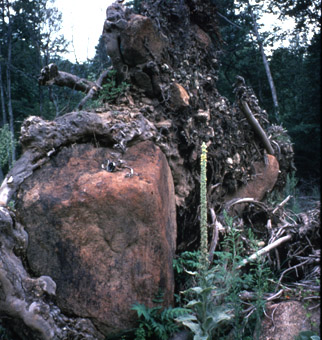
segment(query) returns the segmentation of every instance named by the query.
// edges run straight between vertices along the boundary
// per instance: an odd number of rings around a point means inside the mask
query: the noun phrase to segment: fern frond
[[[146,308],[146,306],[142,304],[136,303],[131,307],[131,310],[135,310],[136,311],[139,318],[142,316],[143,316],[146,321],[150,321],[151,319],[151,310]]]
[[[190,313],[190,310],[186,308],[178,307],[174,308],[171,307],[164,309],[161,314],[161,320],[168,321],[173,320],[177,317]]]

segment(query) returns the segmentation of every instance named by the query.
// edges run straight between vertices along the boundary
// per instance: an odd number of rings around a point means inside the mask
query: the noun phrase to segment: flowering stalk
[[[201,206],[200,230],[200,237],[201,241],[200,245],[201,259],[200,258],[201,265],[204,270],[208,269],[208,237],[207,214],[207,173],[206,175],[207,169],[207,146],[203,141],[202,145],[201,160],[200,165],[201,165],[200,188],[200,202]]]

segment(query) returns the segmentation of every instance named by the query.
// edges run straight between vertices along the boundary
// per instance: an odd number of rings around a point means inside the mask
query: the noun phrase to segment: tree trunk
[[[274,108],[274,112],[275,118],[277,122],[280,122],[279,115],[279,107],[276,90],[273,79],[270,69],[269,65],[264,49],[263,45],[262,40],[259,33],[258,28],[257,22],[251,7],[248,3],[250,9],[253,23],[253,31],[256,37],[258,45],[259,46],[265,70],[271,91]]]
[[[11,90],[11,71],[10,71],[12,55],[12,31],[10,15],[10,4],[8,0],[7,2],[7,10],[8,20],[7,43],[8,47],[7,66],[6,70],[7,82],[7,97],[8,103],[7,105],[8,107],[9,123],[11,135],[11,159],[10,166],[14,163],[16,159],[15,155],[16,151],[15,152],[14,130],[14,121],[12,105]]]
[[[6,110],[5,105],[5,100],[4,91],[2,75],[2,67],[0,62],[0,93],[1,103],[2,119],[1,126],[4,126],[7,122]],[[1,49],[1,44],[0,47],[0,55],[2,58]]]
[[[0,126],[4,126],[7,122],[7,117],[6,113],[5,100],[4,87],[2,75],[2,69],[1,60],[0,62],[0,94],[1,102],[2,120],[2,125]],[[2,33],[4,36],[4,3],[2,1],[1,5],[2,15]],[[1,59],[3,58],[1,48],[1,43],[0,45],[0,57]],[[4,39],[4,37],[3,35],[2,39]]]

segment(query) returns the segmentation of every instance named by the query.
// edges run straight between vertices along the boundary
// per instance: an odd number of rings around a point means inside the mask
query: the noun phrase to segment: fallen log
[[[41,71],[38,81],[39,85],[43,86],[58,85],[56,86],[68,87],[74,90],[83,92],[88,93],[92,88],[99,87],[96,83],[88,80],[63,71],[59,71],[56,64],[52,63],[44,67]]]

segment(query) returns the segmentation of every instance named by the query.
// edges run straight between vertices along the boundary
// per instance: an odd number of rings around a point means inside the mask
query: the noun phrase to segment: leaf
[[[189,314],[190,312],[190,310],[186,308],[182,308],[178,307],[174,308],[170,307],[165,309],[164,309],[161,314],[161,320],[166,320],[168,321],[173,319],[179,316]]]
[[[190,288],[184,292],[193,292],[199,295],[205,295],[209,293],[213,290],[217,288],[214,286],[210,286],[205,288],[199,287],[194,287]]]
[[[202,332],[202,330],[199,324],[191,321],[185,321],[181,323],[183,324],[183,325],[187,327],[196,335],[197,335],[201,336]]]
[[[203,307],[203,303],[201,301],[197,300],[191,300],[186,306],[186,307],[191,309],[199,315],[202,314]]]
[[[201,306],[202,306],[202,302],[198,300],[191,300],[191,302],[190,300],[186,306],[190,308],[196,305]]]
[[[137,313],[138,317],[144,316],[142,317],[146,318],[144,319],[148,321],[152,318],[151,317],[149,310],[143,304],[135,303],[131,308],[131,310],[135,310]]]
[[[224,321],[228,321],[232,319],[233,318],[233,314],[231,312],[228,308],[224,309],[221,307],[217,307],[219,308],[215,308],[214,312],[209,316],[208,317],[205,323],[204,327],[211,332],[214,329],[218,327],[220,323]]]
[[[203,336],[198,334],[199,335],[196,335],[194,336],[194,340],[209,340],[211,339],[207,336]]]
[[[175,320],[179,322],[190,321],[198,321],[196,316],[192,314],[186,314],[188,315],[183,315],[176,318]]]

